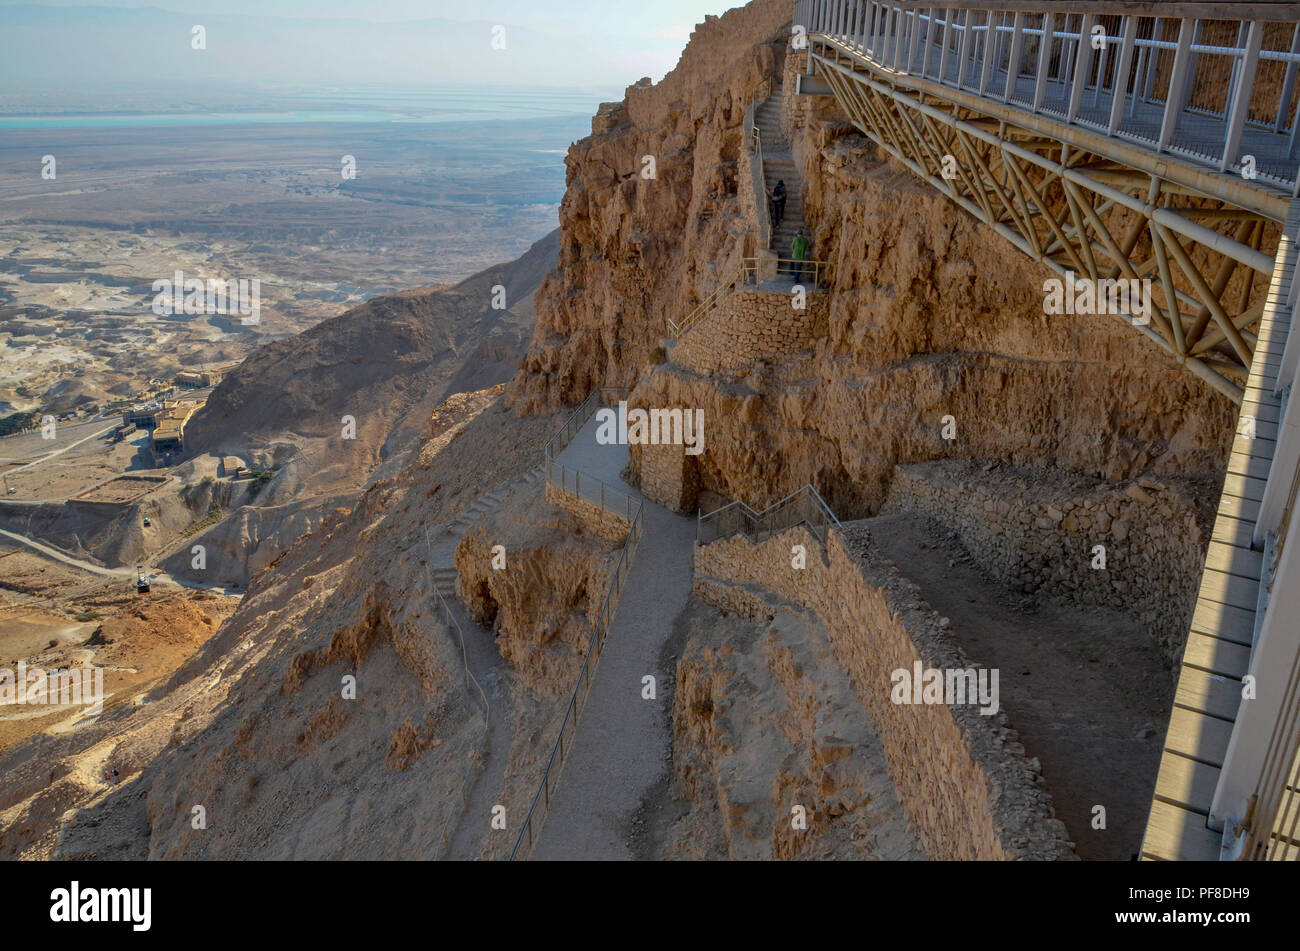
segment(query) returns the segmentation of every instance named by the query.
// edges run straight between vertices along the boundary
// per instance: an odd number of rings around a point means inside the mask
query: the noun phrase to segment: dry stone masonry
[[[548,483],[545,492],[545,499],[547,503],[563,509],[578,517],[590,531],[608,540],[620,545],[625,541],[632,524],[629,519],[595,503],[565,490],[557,485]]]
[[[674,364],[703,375],[729,375],[754,365],[757,361],[778,359],[812,349],[817,339],[827,334],[827,294],[807,291],[801,310],[793,306],[794,296],[787,292],[742,289],[733,293],[711,313],[705,316],[684,335],[670,355]]]
[[[1064,825],[1056,819],[1035,760],[1029,760],[1002,713],[986,716],[969,706],[894,704],[890,698],[892,670],[909,669],[919,659],[925,667],[964,669],[971,666],[932,610],[894,566],[874,550],[869,532],[861,524],[849,523],[829,535],[825,562],[816,554],[822,547],[803,527],[757,543],[741,536],[696,546],[696,594],[722,610],[742,614],[763,610],[757,599],[736,586],[755,585],[812,610],[821,620],[881,740],[898,797],[927,856],[934,859],[1061,859],[1074,857]],[[809,557],[803,570],[791,568],[791,546],[804,545]]]
[[[1181,657],[1208,540],[1192,503],[1171,484],[1142,478],[1122,487],[1057,471],[1045,472],[961,460],[896,466],[884,513],[922,512],[954,532],[982,570],[996,581],[1028,594],[1039,593],[1082,605],[1102,605],[1132,613],[1140,619],[1172,667]],[[1101,569],[1096,546],[1103,546],[1105,567]]]

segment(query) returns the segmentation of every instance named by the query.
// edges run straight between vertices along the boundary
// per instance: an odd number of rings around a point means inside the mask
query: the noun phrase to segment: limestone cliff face
[[[562,233],[558,265],[538,291],[533,344],[511,386],[511,405],[528,415],[580,401],[595,385],[635,383],[668,318],[679,317],[712,292],[720,277],[738,266],[743,238],[750,226],[737,197],[737,163],[742,148],[744,112],[764,81],[781,73],[791,8],[788,0],[757,0],[698,26],[677,67],[655,86],[644,80],[628,89],[623,102],[604,105],[593,121],[593,134],[572,147],[566,159],[567,189],[560,211]],[[648,177],[647,155],[653,158],[653,178]]]
[[[873,514],[885,500],[895,464],[955,457],[997,460],[1020,466],[1053,466],[1109,480],[1178,475],[1211,483],[1226,459],[1235,406],[1166,357],[1118,317],[1044,316],[1043,281],[1053,275],[898,165],[845,122],[833,100],[792,95],[803,56],[788,47],[788,4],[757,2],[701,27],[678,66],[658,87],[633,86],[624,102],[601,112],[594,136],[576,145],[568,157],[569,191],[562,210],[560,268],[542,285],[533,345],[510,389],[516,411],[535,412],[574,402],[599,383],[639,384],[634,403],[705,410],[707,447],[682,480],[721,497],[764,505],[811,481],[843,518]],[[665,333],[666,320],[682,318],[753,250],[755,223],[743,214],[738,173],[746,95],[770,79],[783,101],[783,120],[803,182],[803,214],[814,236],[814,257],[829,262],[831,287],[827,331],[807,349],[784,348],[724,372],[705,372],[687,341],[657,366],[646,359]],[[642,154],[657,155],[658,179],[646,182],[635,174]],[[954,417],[955,439],[942,438],[945,416]],[[697,499],[673,500],[693,511]]]

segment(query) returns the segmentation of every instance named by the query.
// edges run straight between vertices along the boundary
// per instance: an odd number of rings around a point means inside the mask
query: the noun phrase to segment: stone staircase
[[[499,507],[504,499],[513,491],[534,484],[544,477],[544,467],[539,465],[528,472],[524,477],[481,496],[445,527],[444,531],[450,538],[450,542],[439,546],[435,550],[435,560],[432,571],[434,585],[444,597],[451,598],[455,596],[457,575],[453,560],[456,543],[476,524],[483,520],[485,516]]]
[[[774,228],[770,247],[783,259],[791,257],[791,244],[799,227],[804,227],[802,199],[802,184],[792,154],[790,144],[783,131],[780,120],[780,96],[773,95],[756,106],[754,121],[760,132],[765,183],[770,192],[780,179],[785,182],[787,194],[784,218],[780,227]]]

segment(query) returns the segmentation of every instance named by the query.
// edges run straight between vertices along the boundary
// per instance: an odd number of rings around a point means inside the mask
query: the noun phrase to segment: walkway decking
[[[1297,243],[1285,243],[1285,259],[1279,262],[1260,328],[1260,339],[1240,415],[1255,418],[1254,439],[1241,424],[1234,440],[1177,687],[1141,857],[1145,860],[1219,859],[1222,834],[1207,827],[1207,820],[1242,695],[1242,679],[1247,672],[1255,627],[1263,554],[1250,547],[1269,469],[1274,455],[1281,405],[1274,391],[1292,316],[1288,304],[1297,256]],[[1284,228],[1289,235],[1300,233],[1300,201],[1293,202]]]

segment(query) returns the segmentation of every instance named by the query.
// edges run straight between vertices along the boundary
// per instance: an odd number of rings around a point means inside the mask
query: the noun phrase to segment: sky
[[[371,0],[104,0],[91,4],[54,0],[0,0],[0,83],[23,89],[35,84],[137,83],[150,79],[205,82],[256,80],[285,83],[359,82],[396,83],[450,82],[623,88],[646,75],[657,81],[675,65],[696,23],[740,4],[745,0]],[[205,27],[207,50],[197,53],[191,49],[192,24]],[[504,48],[492,47],[493,28],[504,26]]]

